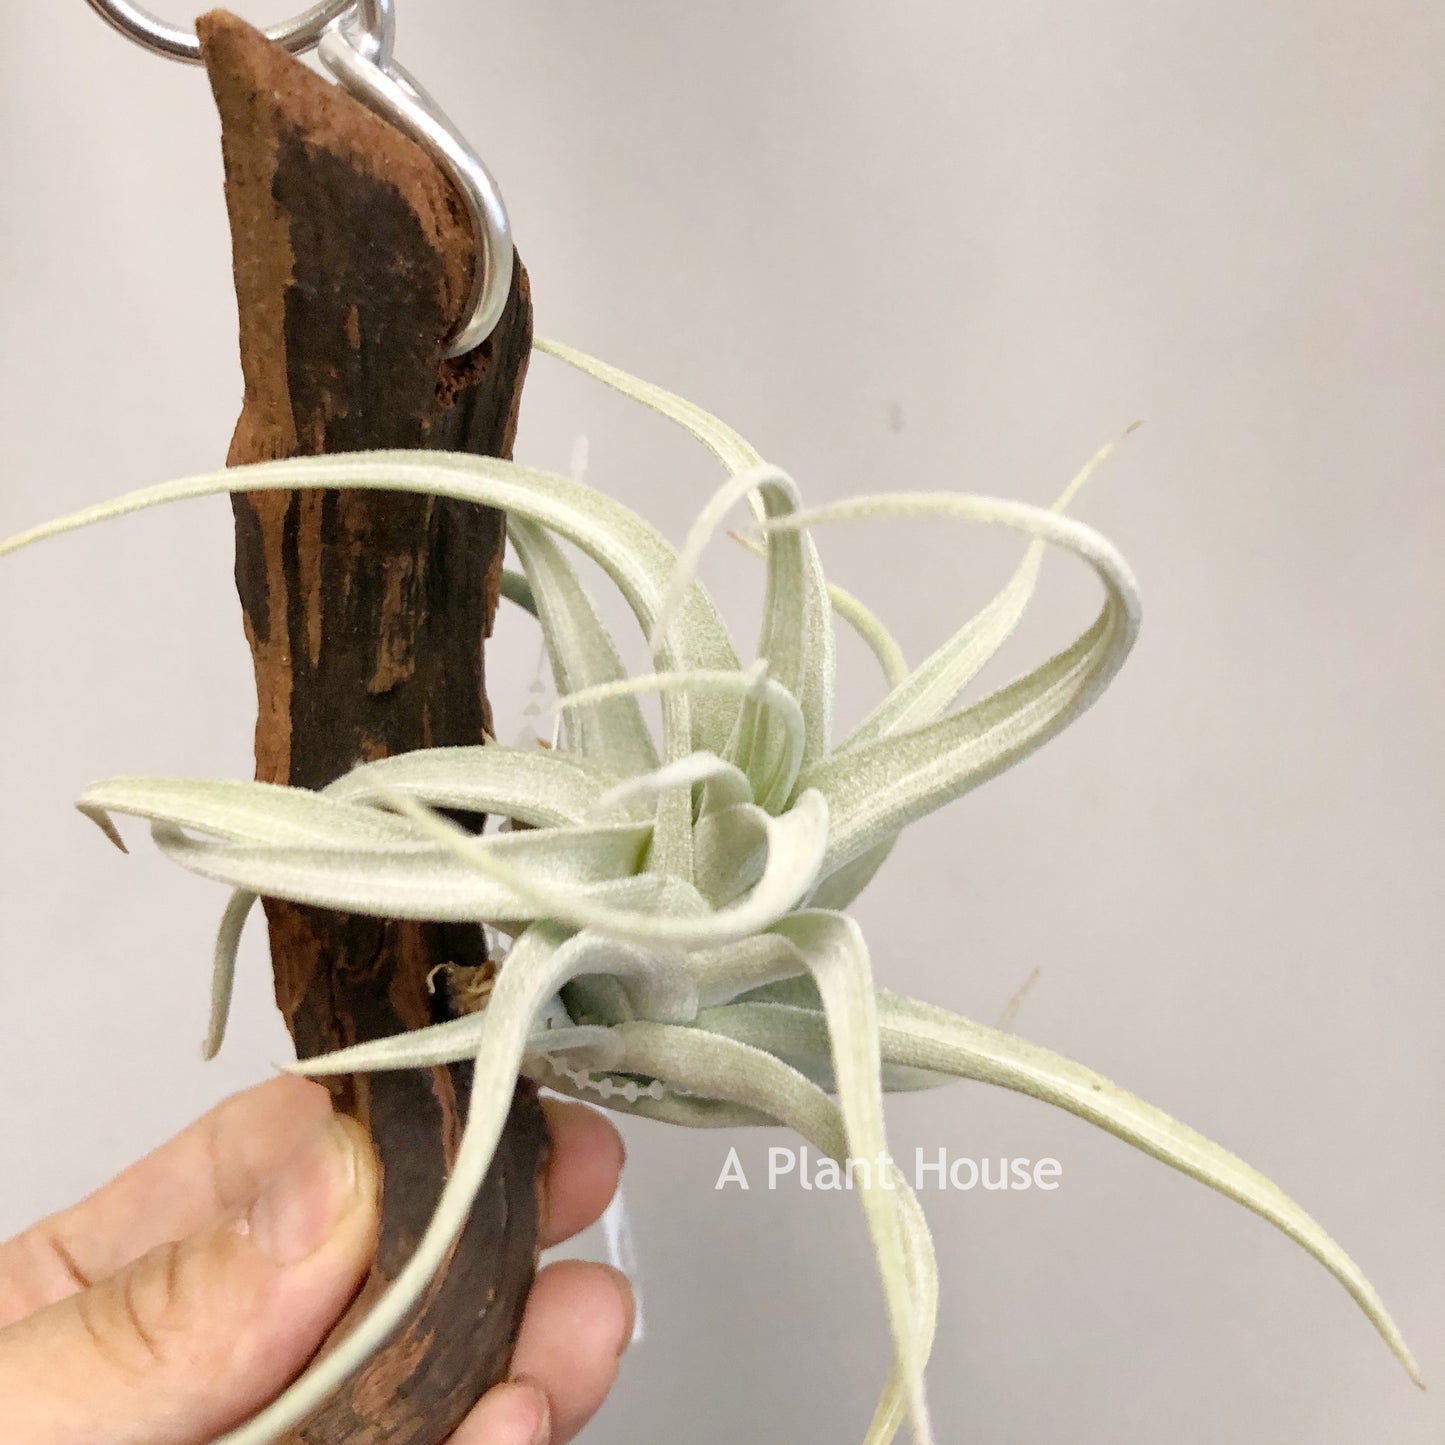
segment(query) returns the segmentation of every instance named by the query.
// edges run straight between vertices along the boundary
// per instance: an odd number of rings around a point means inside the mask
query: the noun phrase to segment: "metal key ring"
[[[200,44],[194,32],[170,25],[129,0],[87,0],[93,10],[121,33],[155,53],[187,63],[200,64],[202,59]],[[267,37],[293,54],[302,54],[316,47],[327,25],[355,10],[357,0],[323,0],[298,16],[266,29]]]

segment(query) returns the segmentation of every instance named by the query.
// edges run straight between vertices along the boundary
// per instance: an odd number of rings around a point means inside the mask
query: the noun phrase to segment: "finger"
[[[513,1378],[534,1383],[548,1395],[551,1417],[550,1445],[565,1445],[600,1408],[615,1379],[620,1357],[630,1341],[635,1310],[631,1287],[625,1276],[602,1264],[569,1260],[552,1264],[539,1273],[526,1307],[512,1363]]]
[[[551,1143],[547,1167],[543,1175],[540,1247],[550,1248],[583,1230],[599,1218],[614,1195],[625,1159],[623,1142],[615,1127],[601,1112],[580,1103],[546,1097],[543,1101]]]
[[[538,1386],[526,1381],[515,1381],[495,1387],[477,1405],[446,1445],[553,1445],[547,1396]]]
[[[247,1208],[176,1243],[162,1245],[103,1282],[0,1332],[0,1400],[5,1401],[5,1438],[47,1445],[201,1445],[255,1412],[298,1374],[345,1309],[369,1266],[378,1228],[378,1173],[369,1143],[358,1124],[327,1115]]]
[[[310,1081],[284,1076],[227,1099],[172,1140],[84,1200],[0,1246],[0,1328],[114,1274],[155,1247],[188,1237],[249,1201],[317,1123],[331,1113],[327,1090]]]

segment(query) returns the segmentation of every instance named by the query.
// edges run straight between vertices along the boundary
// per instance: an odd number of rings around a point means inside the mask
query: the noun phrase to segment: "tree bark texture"
[[[233,16],[214,11],[198,25],[221,120],[245,389],[229,463],[403,446],[509,456],[532,335],[527,276],[519,264],[506,314],[489,341],[457,361],[443,360],[444,340],[467,298],[476,249],[466,215],[447,179],[415,144]],[[310,490],[235,495],[236,573],[258,690],[257,777],[317,789],[361,762],[422,747],[477,744],[489,730],[482,643],[492,624],[504,543],[504,517],[483,507],[407,494]],[[391,1342],[336,1399],[288,1437],[296,1445],[437,1445],[506,1369],[536,1260],[539,1174],[547,1139],[536,1093],[523,1085],[469,1224],[431,1290]],[[388,922],[268,901],[276,995],[301,1057],[448,1018],[449,989],[433,987],[437,969],[486,970],[481,928]],[[369,1127],[383,1164],[383,1227],[377,1263],[352,1312],[365,1308],[413,1252],[451,1165],[468,1101],[468,1068],[389,1072],[337,1082],[337,1105]]]

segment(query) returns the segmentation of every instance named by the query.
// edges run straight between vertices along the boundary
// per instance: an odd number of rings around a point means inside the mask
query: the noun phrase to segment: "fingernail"
[[[356,1140],[340,1119],[333,1116],[320,1123],[261,1192],[248,1212],[246,1226],[258,1249],[281,1265],[293,1265],[309,1257],[328,1239],[336,1223],[358,1199],[360,1174]]]

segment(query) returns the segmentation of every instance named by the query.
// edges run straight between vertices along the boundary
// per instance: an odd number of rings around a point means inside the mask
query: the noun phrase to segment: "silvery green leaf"
[[[512,518],[507,532],[530,581],[559,693],[568,694],[623,678],[626,673],[614,644],[569,561],[544,529],[521,518]],[[656,747],[635,697],[623,695],[571,708],[565,716],[571,752],[624,778],[658,767]]]
[[[828,727],[827,708],[810,716],[810,668],[831,669],[831,614],[826,586],[804,534],[794,531],[768,534],[766,546],[767,578],[758,656],[771,677],[803,702],[805,759],[825,750]],[[701,556],[728,513],[741,499],[750,497],[762,518],[791,516],[800,510],[800,497],[792,479],[776,467],[756,465],[731,477],[705,504],[679,552],[677,570],[660,610],[660,629],[696,577]],[[749,775],[758,801],[774,812],[787,803],[796,769],[771,786],[780,771],[779,756],[786,745],[768,716],[746,699],[736,735],[742,744],[729,753]]]
[[[755,801],[751,786],[745,774],[730,764],[727,769],[712,776],[702,786],[698,803],[697,812],[699,818],[742,804]]]
[[[636,1018],[636,1012],[628,995],[620,980],[603,975],[594,975],[572,979],[565,987],[560,995],[571,1018],[578,1024],[607,1027]]]
[[[781,977],[758,985],[736,995],[737,1002],[775,1002],[812,1010],[821,1013],[822,1004],[815,980],[802,970],[798,975]]]
[[[567,981],[589,974],[614,978],[622,984],[635,1015],[667,1023],[691,1023],[696,1017],[700,1005],[697,985],[681,951],[588,933],[586,950],[578,956],[583,960]]]
[[[252,909],[258,900],[256,894],[236,890],[225,909],[213,949],[211,1003],[207,1031],[201,1048],[205,1060],[215,1059],[224,1041],[233,996],[236,961],[242,932]]]
[[[890,856],[897,840],[896,836],[888,838],[848,860],[821,879],[810,901],[811,906],[827,910],[844,910],[861,894]]]
[[[694,885],[713,908],[726,906],[754,887],[762,876],[768,860],[770,840],[770,817],[763,809],[751,803],[743,803],[722,811],[708,813],[699,819],[696,828]]]
[[[935,1341],[939,1285],[936,1256],[926,1218],[917,1197],[894,1165],[892,1187],[897,1192],[899,1209],[904,1228],[904,1240],[912,1303],[914,1336],[919,1360],[926,1365]],[[865,1438],[864,1445],[889,1445],[909,1412],[913,1397],[909,1378],[903,1363],[895,1356],[886,1385]],[[930,1427],[925,1423],[921,1436],[915,1426],[915,1440],[927,1439]]]
[[[878,616],[853,594],[838,586],[829,584],[828,593],[834,613],[848,624],[874,655],[890,687],[897,688],[909,674],[908,664],[900,646]]]
[[[118,813],[242,842],[362,850],[419,844],[418,830],[403,819],[304,790],[253,782],[133,778],[97,782],[83,793],[76,807],[96,822],[118,846],[124,847],[110,815]],[[236,956],[245,923],[257,894],[240,890],[232,898],[219,927],[213,954],[210,1015],[202,1055],[213,1059],[223,1043],[233,990]]]
[[[947,708],[1007,638],[1020,619],[1036,587],[1044,549],[1040,542],[1030,544],[1024,559],[1005,587],[980,611],[888,695],[841,744],[836,755],[932,720]]]
[[[662,955],[611,939],[581,935],[562,958],[573,971],[558,978],[557,989],[577,979],[594,975],[616,978],[623,983],[637,1011],[661,1022],[690,1023],[697,1015],[697,986],[678,957]],[[382,1039],[373,1040],[298,1061],[291,1072],[320,1077],[450,1064],[473,1058],[487,1037],[489,1003],[482,1009],[455,1019]],[[616,1043],[611,1029],[585,1026],[571,1029],[532,1028],[528,1054],[586,1047],[599,1051],[598,1067],[617,1067],[611,1060]],[[499,974],[506,969],[508,958],[498,960]]]
[[[375,451],[257,463],[137,490],[100,506],[89,508],[0,542],[0,557],[50,537],[167,503],[232,492],[326,488],[398,491],[447,497],[494,507],[542,526],[574,543],[608,573],[649,636],[653,630],[660,602],[675,569],[675,552],[656,531],[623,504],[568,479],[495,458],[443,452]],[[662,663],[671,670],[737,668],[737,656],[710,597],[695,583],[687,592],[663,643]],[[695,747],[720,753],[732,724],[731,711],[711,712],[704,699],[687,719]],[[686,699],[674,700],[687,713]]]
[[[1036,588],[1046,542],[1039,538],[1030,543],[1023,560],[1007,584],[990,603],[902,682],[840,745],[840,752],[933,720],[950,705],[1014,630]],[[1118,445],[1113,442],[1098,450],[1055,502],[1052,511],[1058,514],[1068,507],[1088,480]]]
[[[849,1159],[881,1162],[888,1155],[882,1100],[880,1046],[876,999],[867,945],[856,922],[841,913],[809,912],[795,914],[776,923],[771,930],[794,944],[816,983],[830,1040],[839,1106],[844,1124]],[[914,1433],[920,1439],[927,1432],[922,1376],[925,1357],[920,1351],[910,1299],[911,1286],[905,1239],[906,1224],[900,1213],[896,1191],[884,1187],[871,1171],[859,1194],[877,1260]]]
[[[905,827],[995,777],[1035,751],[1084,711],[1102,690],[1112,654],[1124,647],[1114,617],[1101,617],[1084,636],[1029,675],[956,714],[909,733],[885,738],[823,764],[806,779],[826,795],[836,822],[822,873],[827,876],[896,838]]]
[[[371,849],[238,845],[194,839],[168,824],[154,824],[155,841],[169,857],[200,876],[267,897],[376,917],[465,922],[527,920],[539,916],[533,897],[549,887],[576,891],[579,897],[626,897],[628,891],[617,887],[642,869],[651,830],[646,825],[630,824],[528,831],[477,838],[464,833],[477,858],[497,859],[499,867],[527,877],[530,888],[520,893],[431,842]]]
[[[746,1000],[700,1009],[694,1026],[759,1048],[784,1061],[827,1092],[836,1092],[832,1049],[822,1009],[801,1004]],[[939,1088],[954,1082],[954,1076],[910,1068],[882,1060],[880,1079],[885,1093],[908,1092]]]
[[[439,1024],[306,1058],[285,1067],[287,1072],[313,1078],[435,1067],[474,1059],[483,1038],[484,1010]],[[600,1068],[615,1068],[618,1051],[612,1029],[592,1025],[533,1030],[526,1045],[526,1056],[585,1052],[588,1064]]]
[[[117,843],[121,843],[110,815],[120,814],[172,824],[243,843],[369,848],[414,845],[422,841],[415,827],[405,820],[305,790],[251,781],[150,778],[118,778],[91,784],[75,804]]]
[[[785,576],[770,578],[759,657],[772,663],[780,680],[798,696],[807,724],[808,762],[828,750],[834,687],[834,656],[830,600],[823,570],[811,537],[804,536],[796,553],[788,549],[774,553],[772,538],[766,547],[771,572],[777,558]],[[694,403],[562,343],[539,339],[535,349],[557,358],[683,427],[708,448],[732,477],[765,466],[762,456],[739,433]],[[792,642],[779,634],[790,627],[802,641],[802,670],[795,678],[783,652]],[[763,492],[755,492],[755,515],[778,515]],[[788,599],[797,596],[801,587],[803,606],[791,608]]]
[[[696,752],[676,761],[619,782],[599,799],[592,809],[594,818],[621,808],[644,807],[671,789],[687,789],[689,794],[697,786],[714,785],[713,799],[729,794],[738,802],[751,802],[751,789],[745,776],[736,767],[709,753]]]
[[[891,688],[896,688],[906,680],[909,674],[907,662],[902,650],[880,618],[855,595],[838,585],[828,581],[826,589],[833,613],[851,628],[874,656]],[[731,537],[748,552],[761,558],[767,555],[767,548],[747,536],[730,532]]]
[[[833,808],[834,832],[824,869],[826,875],[895,835],[907,825],[1008,767],[1052,737],[1092,703],[1121,666],[1138,630],[1137,589],[1129,569],[1114,547],[1090,528],[1049,511],[1006,501],[941,494],[906,494],[860,499],[769,523],[772,528],[807,526],[854,517],[939,515],[1006,524],[1071,550],[1092,566],[1105,586],[1105,604],[1093,626],[1070,647],[1026,677],[959,714],[852,749],[805,771],[799,785],[822,789]]]
[[[534,618],[538,618],[538,608],[531,584],[524,573],[510,568],[503,568],[499,581],[499,596],[503,599],[509,601]]]
[[[525,917],[542,917],[636,943],[694,949],[726,944],[767,929],[789,912],[814,883],[827,838],[827,807],[820,795],[809,791],[783,816],[766,820],[770,848],[763,874],[746,899],[700,916],[684,916],[619,907],[604,898],[596,888],[585,892],[568,881],[544,877],[544,867],[522,868],[486,845],[497,840],[479,840],[442,817],[401,798],[397,804],[438,842],[450,848],[458,864],[476,868],[488,884],[508,890],[509,897],[529,904]],[[555,850],[543,848],[536,857],[539,864],[551,862]]]
[[[682,427],[707,448],[731,475],[759,465],[763,459],[753,446],[730,426],[689,400],[559,341],[539,337],[534,340],[534,350],[559,360]]]
[[[656,1077],[669,1085],[705,1099],[727,1101],[788,1125],[842,1167],[873,1165],[854,1174],[866,1207],[888,1218],[887,1245],[880,1260],[895,1334],[895,1367],[864,1445],[884,1445],[894,1437],[905,1401],[915,1441],[925,1445],[933,1439],[920,1379],[932,1342],[937,1293],[936,1270],[925,1221],[902,1176],[883,1151],[865,1154],[859,1150],[860,1132],[872,1143],[869,1130],[857,1116],[850,1127],[846,1108],[840,1111],[820,1089],[772,1055],[725,1037],[696,1030],[638,1021],[615,1028],[622,1047],[618,1067]],[[824,951],[814,958],[833,987],[846,994],[852,988],[845,978],[856,977],[856,963],[845,960],[853,945],[816,918],[802,929],[808,951],[822,943]],[[847,1013],[853,1006],[839,997],[834,1003]],[[641,1101],[628,1112],[651,1112]],[[886,1163],[883,1174],[875,1172],[880,1157]]]
[[[620,783],[616,775],[563,752],[488,744],[411,752],[359,766],[326,788],[326,796],[343,801],[379,805],[391,794],[402,793],[433,808],[505,817],[535,828],[584,826],[593,820],[602,798]]]
[[[1262,1216],[1315,1257],[1351,1294],[1417,1384],[1422,1383],[1416,1363],[1378,1295],[1351,1259],[1310,1216],[1265,1177],[1223,1148],[1088,1069],[1046,1049],[932,1006],[879,990],[879,1006],[883,1056],[906,1065],[1001,1085],[1063,1108],[1100,1127]]]
[[[790,694],[766,676],[763,663],[746,672],[722,671],[664,672],[602,684],[559,698],[558,707],[565,712],[578,706],[593,706],[602,701],[654,691],[665,698],[701,698],[732,695],[745,699],[762,695],[769,710],[779,714],[791,746],[781,759],[781,766],[794,773],[801,757],[804,723],[800,707]],[[694,865],[691,798],[675,790],[659,796],[649,868],[691,882]],[[664,716],[682,716],[669,711]]]
[[[570,1026],[536,1030],[532,1032],[525,1047],[524,1058],[560,1056],[566,1054],[580,1054],[592,1067],[612,1067],[619,1054],[616,1041],[610,1028]]]
[[[741,710],[738,725],[721,757],[749,779],[749,794],[756,794],[756,784],[749,774],[750,745],[742,740],[747,720],[766,715],[775,725],[784,747],[773,759],[773,767],[762,771],[761,780],[765,791],[774,798],[784,791],[791,792],[792,781],[801,767],[805,751],[806,720],[797,699],[768,674],[765,663],[759,662],[747,670],[674,672],[658,672],[600,685],[559,698],[558,706],[562,711],[619,696],[655,693],[665,696],[681,693],[695,698],[728,697],[757,702],[756,711]]]
[[[723,947],[692,951],[688,956],[688,965],[697,983],[700,1008],[709,1008],[729,1002],[743,993],[804,974],[807,969],[797,948],[785,938],[769,933],[740,940]]]

